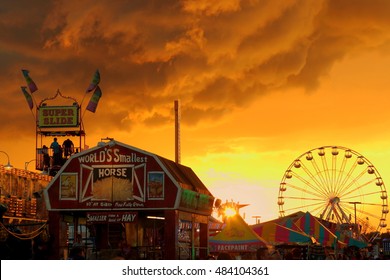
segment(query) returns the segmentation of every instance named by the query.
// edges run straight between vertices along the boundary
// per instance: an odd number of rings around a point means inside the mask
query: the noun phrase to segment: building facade
[[[125,258],[138,259],[190,259],[205,258],[208,253],[208,223],[212,210],[214,198],[207,188],[190,168],[152,153],[136,148],[114,140],[102,142],[95,147],[72,155],[58,172],[45,190],[44,195],[49,217],[49,229],[53,244],[51,258],[66,258],[70,247],[80,235],[86,251],[86,257],[92,259],[110,259],[124,253],[126,247],[129,251]]]

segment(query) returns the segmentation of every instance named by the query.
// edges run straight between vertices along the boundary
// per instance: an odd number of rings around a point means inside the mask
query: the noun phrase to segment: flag
[[[27,87],[23,86],[21,88],[24,95],[26,99],[30,109],[31,111],[33,108],[33,102],[32,98],[30,94],[27,90]]]
[[[102,94],[101,90],[99,86],[96,86],[95,90],[86,108],[88,110],[94,113],[95,113],[98,103],[102,95]]]
[[[94,90],[98,85],[100,81],[100,75],[99,70],[96,70],[96,71],[93,77],[91,82],[86,91],[86,92],[90,92]]]
[[[22,72],[25,79],[27,83],[27,85],[30,91],[30,93],[32,93],[38,90],[37,86],[36,85],[29,75],[29,71],[27,70],[22,69]]]

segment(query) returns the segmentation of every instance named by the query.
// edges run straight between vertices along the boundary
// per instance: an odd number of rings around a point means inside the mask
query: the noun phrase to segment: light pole
[[[29,163],[34,162],[32,161],[36,161],[36,159],[33,159],[27,162],[25,162],[25,170],[29,169],[28,168]]]
[[[13,167],[10,163],[9,155],[5,152],[4,151],[0,151],[0,152],[5,154],[7,157],[8,162],[7,163],[4,167],[7,169],[12,169]]]
[[[12,169],[13,167],[10,163],[9,155],[5,152],[4,151],[0,151],[0,153],[4,153],[7,157],[8,162],[6,163],[8,164],[4,165],[4,168],[8,170]],[[1,186],[0,187],[0,196],[2,196],[2,192],[3,190]],[[9,188],[11,188],[11,174],[9,174],[10,178],[10,184]],[[5,192],[7,193],[6,190]]]

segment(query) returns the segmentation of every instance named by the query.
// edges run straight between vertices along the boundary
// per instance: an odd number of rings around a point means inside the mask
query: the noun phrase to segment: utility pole
[[[181,115],[180,104],[179,100],[175,100],[174,102],[175,118],[175,162],[180,164],[181,162],[181,148],[180,127],[180,121]]]
[[[256,222],[256,224],[259,224],[260,222],[260,218],[262,217],[258,215],[255,215],[251,217],[254,218]]]

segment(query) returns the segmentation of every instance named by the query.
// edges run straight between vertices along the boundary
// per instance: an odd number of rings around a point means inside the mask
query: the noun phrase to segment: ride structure
[[[85,141],[86,134],[84,129],[81,112],[82,103],[89,92],[91,96],[85,110],[95,113],[100,99],[103,94],[99,86],[100,80],[100,71],[96,70],[80,104],[75,98],[63,95],[58,88],[54,96],[43,99],[39,104],[35,100],[34,93],[39,89],[30,76],[28,70],[23,69],[22,72],[28,86],[20,86],[36,123],[36,170],[44,171],[44,173],[54,176],[61,167],[72,154],[79,152],[86,148]],[[50,145],[54,139],[58,137],[70,137],[65,141],[56,143],[54,150]],[[48,141],[47,137],[54,137]],[[37,112],[34,114],[34,106]],[[73,141],[77,142],[76,146]]]
[[[43,99],[36,107],[36,170],[45,171],[52,176],[58,171],[65,161],[68,155],[81,151],[85,146],[85,138],[86,134],[84,128],[81,113],[81,106],[75,98],[63,95],[59,89],[53,97]],[[61,154],[61,160],[58,162],[53,161],[53,153],[50,144],[54,137],[68,137],[76,143],[69,154],[64,157]],[[45,160],[45,155],[49,155],[49,160]],[[50,136],[50,140],[46,139]],[[61,146],[61,141],[58,142]]]
[[[325,221],[335,224],[339,231],[350,232],[352,237],[371,241],[387,226],[386,217],[389,211],[388,206],[388,197],[385,185],[379,172],[367,158],[352,149],[339,146],[324,146],[307,151],[294,160],[286,170],[280,183],[278,199],[279,215],[283,217],[297,211],[308,211],[313,215]]]

